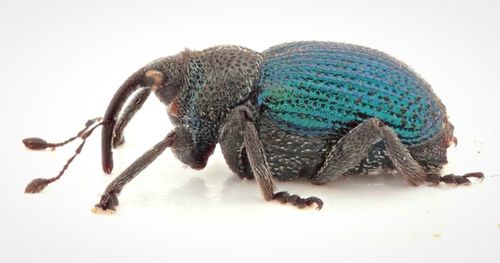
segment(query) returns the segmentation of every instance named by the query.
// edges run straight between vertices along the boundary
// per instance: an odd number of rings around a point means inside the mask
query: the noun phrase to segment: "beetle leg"
[[[386,150],[393,164],[398,172],[406,177],[409,182],[414,185],[422,184],[426,179],[426,174],[424,170],[410,154],[406,147],[402,144],[397,135],[391,127],[384,125],[379,119],[372,118],[364,121],[339,140],[332,148],[328,154],[322,167],[316,175],[312,179],[313,183],[318,184],[322,184],[340,177],[357,165],[368,156],[369,152],[376,143],[380,141],[384,141]]]
[[[133,117],[137,111],[141,108],[151,92],[151,88],[144,88],[136,93],[136,94],[124,110],[120,115],[118,120],[114,128],[113,144],[113,148],[120,146],[124,141],[123,135],[123,131],[129,122]]]
[[[104,210],[115,210],[115,208],[118,204],[118,200],[117,196],[121,191],[125,185],[138,175],[141,171],[154,161],[166,148],[172,146],[172,145],[177,135],[173,132],[170,132],[163,140],[158,143],[152,148],[145,153],[140,157],[107,186],[106,190],[103,194],[99,203],[95,205],[93,212],[98,212]]]
[[[469,173],[462,175],[458,175],[450,174],[442,176],[441,176],[437,174],[428,175],[427,177],[427,181],[436,185],[442,182],[446,184],[453,184],[460,185],[464,184],[466,185],[472,183],[469,179],[471,176],[480,180],[484,179],[484,174],[481,172],[471,172],[473,173]]]
[[[287,192],[286,191],[283,191],[276,193],[273,195],[273,199],[278,201],[284,204],[289,203],[300,208],[304,208],[315,204],[318,210],[322,208],[323,204],[322,200],[316,197],[301,198],[300,196],[296,195],[291,195]]]
[[[320,199],[316,197],[302,198],[297,195],[291,195],[286,192],[281,192],[275,193],[275,187],[273,183],[272,176],[269,166],[266,159],[264,148],[260,140],[256,129],[245,108],[241,108],[240,114],[244,124],[244,142],[250,166],[256,179],[260,186],[265,199],[266,201],[275,200],[279,201],[282,203],[288,203],[301,208],[309,206],[316,205],[317,209],[321,209],[323,203]]]

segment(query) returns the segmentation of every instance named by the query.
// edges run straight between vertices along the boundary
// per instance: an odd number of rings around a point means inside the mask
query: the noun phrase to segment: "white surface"
[[[69,3],[65,1],[14,1],[1,4],[0,17],[1,43],[0,54],[0,81],[3,99],[0,108],[3,124],[1,132],[3,177],[0,186],[0,262],[272,262],[333,262],[382,260],[396,262],[500,262],[500,184],[499,151],[499,68],[500,24],[498,1],[416,1],[412,3],[397,1],[309,1],[305,2],[229,1],[195,2],[139,1]],[[118,212],[111,216],[93,215],[90,210],[108,183],[139,155],[162,138],[171,127],[160,103],[153,96],[126,131],[127,144],[115,152],[115,169],[112,176],[104,176],[100,167],[99,135],[90,138],[84,151],[60,182],[50,186],[39,195],[25,195],[22,190],[32,178],[54,176],[77,145],[55,151],[37,152],[25,150],[20,139],[35,136],[57,141],[73,135],[88,118],[102,115],[116,88],[136,69],[158,57],[175,54],[184,48],[201,49],[218,44],[239,44],[259,51],[276,44],[294,40],[332,40],[365,45],[382,50],[408,63],[428,81],[445,103],[459,139],[458,147],[450,150],[447,171],[459,173],[482,171],[488,175],[483,182],[464,187],[410,187],[400,178],[385,176],[348,178],[320,187],[303,182],[279,183],[278,188],[306,196],[314,195],[322,198],[326,205],[321,211],[301,210],[263,200],[255,181],[242,182],[227,169],[218,149],[203,172],[186,169],[167,151],[123,190]]]

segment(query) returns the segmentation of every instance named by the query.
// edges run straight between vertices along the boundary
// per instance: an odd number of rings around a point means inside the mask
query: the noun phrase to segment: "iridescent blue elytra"
[[[264,52],[264,58],[259,83],[260,91],[257,102],[262,108],[263,115],[269,117],[283,129],[300,135],[325,136],[339,138],[367,118],[376,117],[394,129],[403,143],[409,145],[415,145],[426,141],[439,133],[445,116],[444,107],[425,81],[403,63],[379,51],[353,45],[328,42],[297,42],[276,46]]]

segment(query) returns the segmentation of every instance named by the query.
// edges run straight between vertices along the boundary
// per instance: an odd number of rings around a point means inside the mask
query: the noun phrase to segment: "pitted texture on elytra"
[[[297,42],[277,46],[265,51],[259,84],[261,88],[257,103],[263,108],[263,114],[278,123],[279,127],[290,132],[302,135],[323,136],[338,139],[365,119],[375,117],[392,127],[405,144],[416,145],[427,141],[439,133],[446,119],[445,107],[432,91],[429,85],[406,65],[383,53],[370,49],[352,45],[328,42]]]

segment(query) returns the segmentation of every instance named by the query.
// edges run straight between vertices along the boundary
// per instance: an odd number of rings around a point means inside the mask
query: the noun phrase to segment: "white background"
[[[245,1],[91,1],[3,1],[0,6],[0,71],[2,127],[1,131],[0,234],[0,262],[285,262],[333,262],[382,260],[397,262],[500,262],[500,216],[499,117],[500,21],[498,1]],[[153,96],[126,131],[126,144],[115,152],[115,170],[111,176],[104,176],[100,164],[100,135],[91,137],[83,153],[60,181],[37,195],[23,195],[24,186],[33,178],[55,176],[77,144],[55,151],[35,152],[24,149],[21,138],[36,136],[56,141],[65,139],[78,131],[87,119],[102,115],[115,90],[134,71],[155,58],[175,54],[186,48],[197,50],[220,44],[237,44],[259,51],[280,43],[295,40],[326,40],[360,44],[384,51],[406,62],[427,80],[445,103],[459,139],[458,147],[450,149],[447,172],[463,173],[474,171],[485,171],[486,180],[463,187],[412,187],[398,177],[384,176],[345,178],[325,186],[314,186],[304,182],[279,183],[278,188],[305,196],[316,195],[326,202],[322,211],[300,210],[273,202],[264,202],[255,181],[242,182],[227,169],[218,149],[203,171],[194,171],[184,167],[168,150],[123,190],[118,211],[110,216],[91,214],[91,209],[108,183],[138,156],[162,138],[171,129],[162,104]]]

